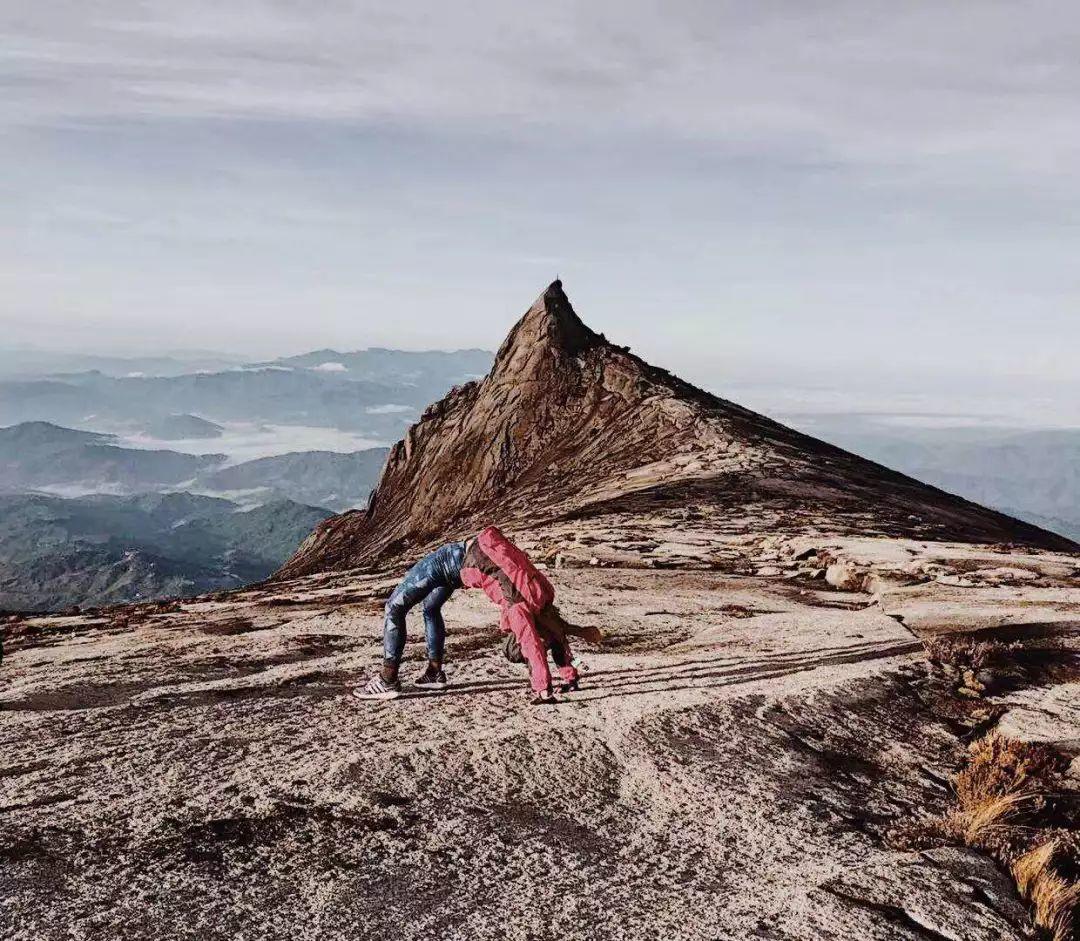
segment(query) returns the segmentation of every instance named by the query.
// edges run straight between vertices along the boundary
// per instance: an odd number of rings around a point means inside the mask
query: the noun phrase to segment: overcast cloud
[[[584,317],[610,336],[716,387],[759,370],[778,374],[1012,376],[1070,384],[1080,352],[1080,56],[1080,8],[1069,2],[565,2],[158,2],[0,0],[0,281],[9,341],[110,351],[184,345],[268,354],[324,346],[494,346],[544,283],[560,273]]]

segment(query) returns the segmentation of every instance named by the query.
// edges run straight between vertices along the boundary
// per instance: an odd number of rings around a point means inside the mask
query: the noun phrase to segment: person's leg
[[[432,556],[428,555],[414,565],[388,599],[385,606],[384,633],[384,659],[382,675],[387,682],[396,682],[406,640],[406,616],[408,611],[441,585],[440,575],[432,563]]]
[[[441,612],[442,607],[452,594],[454,589],[442,585],[433,589],[425,598],[423,604],[423,613],[425,625],[425,633],[429,663],[437,670],[442,668],[444,656],[445,638],[446,628]]]
[[[453,592],[452,588],[440,584],[426,596],[423,603],[428,662],[424,670],[414,681],[418,687],[437,690],[442,690],[449,684],[442,666],[443,662],[445,635],[445,626],[440,609]]]

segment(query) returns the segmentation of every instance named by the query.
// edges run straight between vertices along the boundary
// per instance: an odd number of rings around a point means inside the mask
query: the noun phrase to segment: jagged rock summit
[[[807,436],[697,388],[648,363],[588,328],[575,312],[559,280],[545,290],[508,334],[487,377],[455,389],[428,409],[391,450],[368,510],[347,513],[323,522],[278,574],[284,578],[369,565],[438,540],[457,537],[490,522],[520,527],[597,514],[640,511],[645,508],[706,506],[723,512],[725,521],[753,519],[755,529],[787,534],[807,532],[1014,543],[1070,551],[1077,547],[1069,540],[943,492]]]

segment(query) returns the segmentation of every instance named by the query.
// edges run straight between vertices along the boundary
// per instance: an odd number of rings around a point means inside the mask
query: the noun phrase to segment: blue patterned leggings
[[[384,659],[398,665],[401,661],[406,641],[406,615],[411,608],[422,602],[428,658],[440,662],[444,659],[445,625],[441,612],[442,606],[460,584],[460,571],[465,551],[464,543],[458,542],[443,546],[424,557],[411,567],[386,603],[384,626]]]

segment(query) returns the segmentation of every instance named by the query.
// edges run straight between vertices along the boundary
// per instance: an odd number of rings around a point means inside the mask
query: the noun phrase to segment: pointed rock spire
[[[586,326],[577,315],[559,279],[549,285],[512,329],[498,351],[492,373],[493,378],[511,376],[524,377],[534,373],[546,362],[556,359],[575,356],[590,348],[604,343],[604,338]]]

